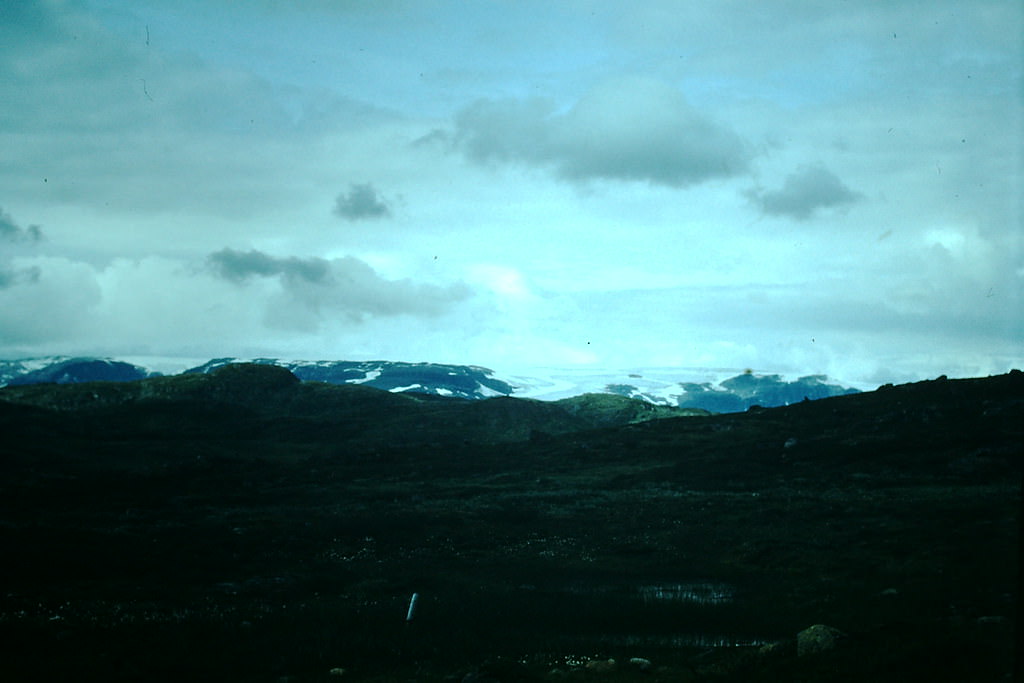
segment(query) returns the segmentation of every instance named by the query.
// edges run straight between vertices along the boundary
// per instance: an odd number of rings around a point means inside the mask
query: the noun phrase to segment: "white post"
[[[410,622],[414,619],[417,602],[419,597],[418,593],[413,593],[410,600],[408,609],[407,613],[406,622]]]

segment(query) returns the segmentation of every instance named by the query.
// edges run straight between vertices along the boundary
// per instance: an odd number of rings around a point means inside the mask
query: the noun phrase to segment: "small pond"
[[[669,603],[698,605],[702,606],[723,605],[734,601],[735,588],[726,583],[698,581],[700,582],[674,582],[648,583],[630,586],[588,583],[572,584],[567,588],[567,592],[577,595],[597,596],[632,597],[648,605]]]
[[[734,588],[722,583],[696,582],[698,583],[671,583],[643,585],[637,587],[637,592],[641,600],[647,604],[664,602],[677,603],[688,603],[700,605],[716,605],[732,602],[734,595]]]

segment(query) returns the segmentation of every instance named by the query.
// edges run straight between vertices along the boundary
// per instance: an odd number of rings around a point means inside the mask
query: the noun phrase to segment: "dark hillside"
[[[0,584],[0,651],[4,680],[485,681],[1004,681],[1013,667],[1024,414],[1024,373],[967,380],[938,380],[730,415],[665,417],[615,396],[545,404],[508,398],[473,401],[394,394],[365,387],[302,383],[280,368],[230,366],[212,373],[120,383],[10,387],[0,390]],[[405,622],[412,593],[419,594],[413,621]]]
[[[525,440],[531,432],[562,433],[587,428],[619,425],[664,417],[707,414],[703,411],[653,406],[643,401],[615,396],[595,396],[550,403],[521,399],[499,398],[475,401],[426,394],[394,393],[366,386],[302,382],[289,371],[273,364],[226,364],[206,374],[192,373],[123,383],[101,382],[59,386],[40,384],[0,388],[0,400],[86,416],[93,429],[108,428],[118,431],[135,428],[134,414],[147,414],[150,426],[157,415],[166,415],[165,429],[176,429],[177,411],[224,411],[230,415],[249,414],[272,431],[284,424],[304,423],[317,432],[332,425],[342,427],[351,437],[357,433],[371,442],[411,444],[453,439],[486,442]],[[231,429],[229,419],[222,428]],[[254,429],[246,423],[243,431]]]

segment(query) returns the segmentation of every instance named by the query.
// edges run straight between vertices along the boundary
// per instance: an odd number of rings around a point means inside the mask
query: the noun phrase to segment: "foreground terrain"
[[[331,681],[336,680],[563,681],[1004,681],[1013,672],[1017,618],[1024,373],[971,380],[940,380],[738,414],[672,416],[608,399],[553,405],[508,398],[479,401],[398,396],[367,388],[301,384],[280,368],[231,366],[234,370],[161,383],[15,387],[0,390],[0,679],[14,681]],[[796,634],[819,623],[842,633],[810,643]]]

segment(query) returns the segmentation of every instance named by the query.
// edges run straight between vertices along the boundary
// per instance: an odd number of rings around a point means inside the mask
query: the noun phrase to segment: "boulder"
[[[845,635],[842,631],[833,627],[821,624],[815,624],[797,633],[797,656],[803,656],[828,651],[834,649]]]
[[[642,672],[647,672],[651,671],[653,667],[652,663],[649,659],[638,657],[633,657],[628,660],[628,664],[633,668]]]

